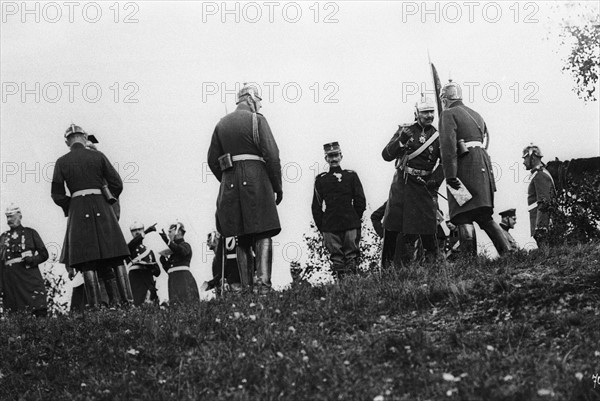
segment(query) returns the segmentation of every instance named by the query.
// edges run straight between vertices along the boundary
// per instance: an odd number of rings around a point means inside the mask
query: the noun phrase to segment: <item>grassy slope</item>
[[[600,400],[600,386],[593,388],[592,375],[600,372],[600,248],[597,244],[518,254],[492,262],[481,259],[469,264],[423,268],[352,278],[338,285],[316,288],[302,285],[262,298],[255,296],[215,300],[193,308],[143,309],[89,313],[84,316],[37,320],[22,316],[12,316],[0,322],[0,399],[105,400],[136,399],[227,400],[428,400],[451,399],[500,400]]]

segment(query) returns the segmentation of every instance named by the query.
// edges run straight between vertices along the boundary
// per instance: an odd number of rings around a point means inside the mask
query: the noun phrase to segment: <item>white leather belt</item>
[[[430,170],[423,170],[412,168],[408,166],[407,166],[403,169],[401,165],[400,169],[405,171],[407,173],[414,176],[426,176],[431,174],[433,172]]]
[[[226,257],[228,259],[237,259],[237,255],[235,254],[227,254]]]
[[[79,190],[72,193],[71,197],[75,197],[95,194],[99,195],[101,194],[101,190],[99,189],[82,189],[84,190]]]
[[[467,148],[474,147],[483,147],[483,143],[479,141],[469,141],[464,143]]]
[[[179,271],[185,271],[185,270],[189,271],[189,266],[177,266],[179,267],[174,267],[169,269],[168,272],[170,274]]]
[[[260,161],[264,163],[265,162],[264,158],[257,155],[249,154],[239,154],[241,155],[236,155],[232,156],[232,161],[234,162],[248,160],[253,160]]]
[[[22,263],[23,261],[24,260],[20,257],[16,258],[14,258],[6,261],[5,264],[6,266],[10,266],[10,265],[18,263]]]
[[[538,203],[536,202],[532,203],[532,204],[528,206],[528,211],[530,211],[538,207]]]

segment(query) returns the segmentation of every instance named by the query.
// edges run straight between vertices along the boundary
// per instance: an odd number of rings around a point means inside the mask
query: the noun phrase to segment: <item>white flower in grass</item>
[[[554,393],[552,389],[539,389],[537,393],[541,396],[554,396]]]
[[[577,379],[577,380],[581,381],[583,378],[583,374],[581,372],[577,372],[575,375],[575,376]]]
[[[125,352],[128,354],[133,355],[134,355],[134,356],[139,354],[139,351],[135,349],[132,348]]]
[[[443,378],[445,381],[456,382],[460,381],[462,379],[459,377],[455,377],[450,373],[443,373]]]
[[[384,399],[385,399],[383,395],[380,394],[380,395],[375,396],[373,399],[373,401],[384,401]]]
[[[284,354],[282,352],[278,352],[276,353],[279,358],[284,358]]]

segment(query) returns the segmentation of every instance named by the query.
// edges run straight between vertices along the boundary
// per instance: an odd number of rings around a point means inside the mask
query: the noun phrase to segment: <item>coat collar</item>
[[[458,100],[456,101],[449,106],[449,108],[453,108],[459,106],[464,106],[464,102],[463,104],[462,100]]]

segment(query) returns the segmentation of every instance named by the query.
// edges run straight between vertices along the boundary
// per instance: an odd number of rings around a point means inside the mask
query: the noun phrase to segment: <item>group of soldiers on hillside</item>
[[[433,127],[435,105],[425,99],[416,105],[414,123],[400,125],[382,152],[383,160],[395,162],[395,171],[387,202],[379,211],[383,244],[382,266],[402,267],[413,260],[412,245],[419,240],[426,260],[435,262],[440,254],[438,235],[441,221],[437,198],[442,180],[447,182],[450,235],[463,255],[476,253],[474,221],[486,232],[501,256],[515,248],[516,244],[508,232],[515,225],[515,209],[502,212],[503,221],[501,227],[492,219],[495,184],[490,159],[483,143],[487,133],[486,123],[478,113],[462,104],[461,87],[452,81],[443,87],[440,96],[443,106],[438,131]],[[273,239],[281,230],[277,207],[283,199],[281,168],[277,144],[265,117],[259,113],[262,106],[257,87],[245,84],[238,94],[236,110],[222,118],[215,127],[207,157],[209,167],[220,183],[216,207],[216,233],[208,239],[216,255],[213,267],[214,279],[202,285],[203,289],[220,288],[226,280],[230,289],[239,292],[251,290],[263,294],[270,292],[273,257]],[[72,276],[80,272],[83,284],[77,303],[97,307],[104,302],[134,304],[157,300],[154,278],[161,273],[154,253],[143,245],[144,236],[157,228],[137,223],[131,225],[132,240],[127,243],[119,226],[120,208],[118,199],[124,184],[106,156],[95,148],[96,140],[73,123],[63,135],[70,151],[56,161],[50,195],[67,217],[67,226],[60,260]],[[342,152],[338,141],[324,144],[324,153],[330,169],[316,177],[311,209],[315,223],[330,254],[333,274],[338,279],[357,271],[362,218],[366,207],[365,195],[357,172],[341,169]],[[5,212],[10,228],[0,239],[0,292],[9,310],[27,310],[37,315],[46,315],[46,291],[38,266],[48,258],[48,253],[37,231],[22,226],[20,208],[12,206]],[[199,291],[189,267],[193,249],[185,239],[185,226],[178,221],[159,233],[167,248],[160,252],[160,264],[168,274],[169,302],[193,303],[199,300]],[[523,155],[525,167],[534,173],[528,196],[532,233],[537,239],[548,226],[548,216],[539,207],[554,194],[552,179],[544,168],[539,147],[527,146]]]

